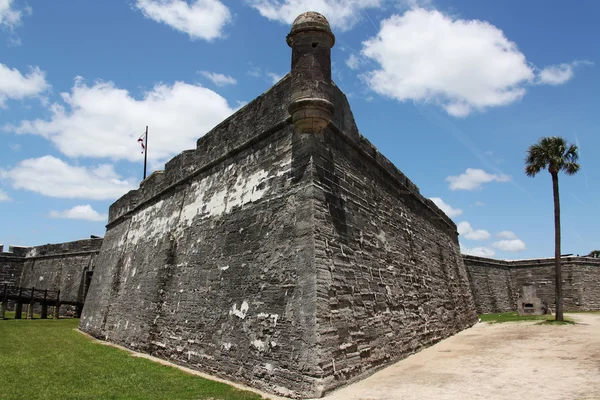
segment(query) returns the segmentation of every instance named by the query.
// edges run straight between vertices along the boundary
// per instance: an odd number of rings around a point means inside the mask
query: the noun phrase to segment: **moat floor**
[[[334,392],[324,398],[328,400],[473,400],[477,399],[496,400],[532,399],[537,400],[600,400],[600,314],[582,314],[568,314],[569,319],[576,320],[577,325],[540,325],[536,322],[513,322],[498,324],[481,323],[393,365],[378,372],[364,380]]]

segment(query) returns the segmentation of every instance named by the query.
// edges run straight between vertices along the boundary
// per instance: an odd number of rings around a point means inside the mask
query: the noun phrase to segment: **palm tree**
[[[558,321],[563,321],[562,286],[561,265],[561,239],[560,216],[560,208],[558,174],[562,171],[568,175],[572,175],[578,172],[580,168],[578,162],[578,149],[576,145],[568,144],[562,137],[543,137],[537,143],[530,146],[527,151],[525,171],[526,175],[533,177],[539,173],[542,169],[547,169],[552,177],[554,202],[555,242],[555,288],[556,310],[555,319]]]

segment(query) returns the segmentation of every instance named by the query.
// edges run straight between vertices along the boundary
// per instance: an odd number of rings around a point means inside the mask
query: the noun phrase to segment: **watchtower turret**
[[[334,112],[334,107],[330,99],[331,73],[331,49],[335,42],[335,38],[325,17],[317,12],[306,12],[297,17],[286,39],[288,44],[292,49],[292,62],[291,101],[288,110],[292,116],[293,122],[301,133],[320,133],[328,124]]]

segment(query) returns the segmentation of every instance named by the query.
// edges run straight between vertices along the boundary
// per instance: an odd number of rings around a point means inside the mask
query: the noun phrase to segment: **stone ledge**
[[[492,267],[488,264],[508,268],[527,268],[541,266],[547,266],[554,265],[554,258],[525,259],[523,260],[501,260],[476,256],[463,254],[462,258],[467,261],[480,263],[488,265],[480,265],[483,267]],[[588,264],[600,266],[600,259],[589,257],[570,257],[561,257],[561,264],[571,263]]]

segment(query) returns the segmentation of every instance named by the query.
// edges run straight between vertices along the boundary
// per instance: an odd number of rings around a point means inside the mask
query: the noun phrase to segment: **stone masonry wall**
[[[600,310],[600,260],[586,257],[563,257],[562,262],[563,294],[564,311],[585,311]],[[522,286],[527,285],[532,285],[536,287],[536,295],[553,308],[555,298],[554,269],[554,259],[541,259],[511,262],[511,277],[515,291],[522,295]]]
[[[2,288],[6,284],[16,286],[20,284],[20,279],[24,261],[23,255],[26,248],[11,246],[6,253],[4,250],[4,246],[0,244],[0,297]]]
[[[473,325],[476,321],[476,313],[465,270],[459,250],[456,227],[440,210],[422,197],[417,188],[361,136],[356,134],[348,105],[342,93],[336,90],[336,110],[342,110],[349,117],[342,130],[332,123],[315,145],[314,169],[316,190],[315,207],[315,242],[317,278],[317,319],[321,368],[323,372],[323,389],[327,391],[372,372],[377,368],[404,357]]]
[[[0,244],[0,301],[2,301],[2,297],[4,293],[4,285],[15,286],[19,286],[24,262],[24,256],[28,250],[26,247],[10,246],[7,252],[4,252],[4,246]],[[8,310],[14,310],[14,304],[10,300],[6,306]]]
[[[144,181],[139,191],[132,192],[112,205],[108,228],[80,325],[81,329],[95,336],[211,373],[278,393],[297,396],[315,393],[315,319],[316,275],[313,262],[314,255],[311,193],[310,156],[305,150],[306,137],[295,133],[284,108],[289,102],[289,76],[276,86],[217,127],[199,141],[196,150],[186,152],[170,161],[154,181]]]
[[[514,289],[511,278],[509,267],[506,262],[470,256],[463,256],[477,312],[481,314],[490,313],[500,313],[510,311],[516,311],[516,303],[518,296]]]
[[[533,285],[536,289],[536,295],[553,308],[555,299],[554,282],[554,258],[513,261],[503,261],[471,256],[463,256],[468,272],[477,309],[479,313],[496,313],[512,311],[516,311],[518,298],[523,294],[523,286]],[[600,260],[586,257],[562,257],[562,266],[564,307],[565,311],[583,311],[600,310]]]
[[[336,109],[333,126],[344,130],[322,135],[297,134],[284,108],[289,103],[289,76],[198,141],[197,150],[186,151],[166,164],[165,172],[156,173],[111,206],[108,226],[79,328],[93,335],[201,370],[281,394],[296,397],[315,397],[362,373],[428,345],[473,323],[476,318],[456,240],[456,227],[443,213],[418,193],[418,189],[359,135],[344,95],[336,88],[333,93]],[[336,182],[342,169],[347,171],[335,188],[327,181]],[[346,192],[354,190],[353,195],[345,204]],[[371,164],[362,160],[371,157]]]
[[[266,141],[260,142],[157,199],[108,230],[93,282],[80,326],[92,335],[208,372],[284,394],[310,393],[313,388],[311,362],[314,357],[314,319],[315,275],[311,261],[313,257],[310,190],[310,181],[305,179],[302,154],[295,154],[297,141],[301,141],[289,126]]]
[[[30,247],[18,247],[12,246],[9,252],[0,253],[0,288],[5,283],[26,288],[34,287],[40,290],[61,290],[60,298],[62,302],[70,303],[61,308],[61,315],[73,315],[76,309],[74,304],[83,302],[85,286],[86,272],[93,269],[95,259],[100,250],[102,238],[75,241],[71,242]],[[37,303],[33,311],[40,312],[40,307]]]
[[[26,255],[21,278],[21,286],[27,288],[34,287],[41,290],[60,290],[60,299],[63,304],[61,308],[61,315],[71,316],[76,315],[77,311],[76,303],[83,303],[86,285],[86,273],[93,270],[96,257],[99,252],[103,238],[82,240],[56,244],[47,244],[30,248]],[[36,304],[34,311],[39,312],[41,307]]]

